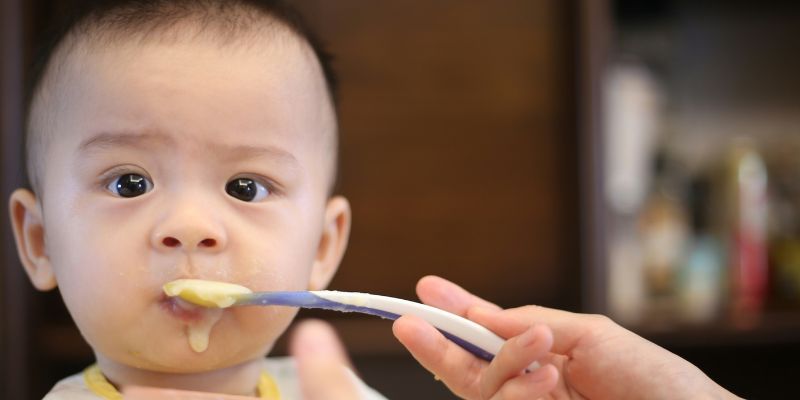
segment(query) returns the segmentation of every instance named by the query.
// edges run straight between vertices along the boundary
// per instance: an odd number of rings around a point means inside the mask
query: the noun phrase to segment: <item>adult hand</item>
[[[359,398],[358,391],[351,371],[352,367],[341,343],[330,325],[320,320],[307,319],[300,322],[294,330],[290,342],[290,353],[296,360],[300,377],[304,398],[308,400],[350,400]]]
[[[647,398],[651,399],[708,398],[738,398],[714,382],[695,366],[672,353],[623,328],[604,316],[579,314],[535,306],[527,306],[505,310],[474,295],[445,279],[431,276],[419,280],[417,293],[424,303],[441,308],[475,321],[508,340],[491,364],[478,359],[443,337],[440,332],[419,318],[404,316],[395,322],[393,329],[396,336],[422,365],[442,380],[456,394],[467,399],[528,399],[533,398],[614,399]],[[523,373],[525,366],[537,360],[543,367],[529,373]]]

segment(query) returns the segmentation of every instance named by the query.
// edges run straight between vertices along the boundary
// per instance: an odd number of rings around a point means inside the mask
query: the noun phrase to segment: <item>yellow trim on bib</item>
[[[122,400],[123,398],[121,394],[105,377],[96,363],[84,369],[84,377],[87,387],[95,394],[107,400]]]
[[[259,377],[257,389],[260,399],[281,400],[280,392],[277,384],[270,374],[262,371]]]
[[[108,400],[123,400],[123,396],[105,377],[97,364],[93,364],[85,369],[83,373],[85,382],[90,391],[102,398]],[[270,374],[262,371],[257,384],[257,390],[259,398],[273,400],[280,400],[280,393],[277,384]]]

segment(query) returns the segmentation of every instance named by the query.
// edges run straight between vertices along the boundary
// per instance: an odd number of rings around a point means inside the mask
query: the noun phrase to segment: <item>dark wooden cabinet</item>
[[[413,283],[426,273],[449,276],[482,295],[508,306],[530,302],[577,306],[578,284],[569,276],[577,273],[577,139],[573,103],[572,16],[569,6],[556,1],[505,1],[498,4],[452,1],[373,2],[364,0],[339,2],[312,1],[300,3],[332,47],[341,81],[342,192],[352,201],[354,213],[352,242],[333,286],[348,290],[372,290],[394,296],[413,297]]]

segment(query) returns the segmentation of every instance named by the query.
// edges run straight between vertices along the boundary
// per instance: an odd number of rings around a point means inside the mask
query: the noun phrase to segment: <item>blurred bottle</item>
[[[767,294],[768,272],[767,247],[767,174],[763,160],[750,141],[739,140],[734,143],[728,160],[726,173],[727,219],[730,237],[728,261],[731,280],[731,295],[732,315],[734,323],[741,327],[748,328],[757,324],[763,309]]]
[[[706,178],[698,177],[692,181],[689,192],[689,207],[691,214],[692,237],[688,246],[686,258],[679,274],[678,287],[682,317],[688,322],[695,324],[705,323],[716,319],[721,309],[723,293],[723,254],[719,240],[711,233],[709,212],[710,202],[710,183]]]
[[[653,184],[652,189],[639,217],[639,225],[642,247],[642,256],[645,284],[650,319],[649,324],[669,323],[675,312],[675,294],[677,270],[683,262],[688,234],[687,220],[682,199],[683,187],[682,176],[675,163],[671,163],[665,152],[661,151],[656,154],[653,166]]]
[[[654,152],[662,117],[664,93],[659,81],[646,64],[622,55],[616,60],[611,62],[603,81],[603,131],[605,135],[603,150],[603,189],[604,201],[610,207],[605,223],[608,227],[608,235],[605,240],[608,246],[607,275],[608,283],[607,298],[609,310],[615,319],[623,324],[636,325],[643,323],[642,317],[649,314],[642,259],[641,234],[639,224],[639,215],[649,192],[652,176],[649,164]]]

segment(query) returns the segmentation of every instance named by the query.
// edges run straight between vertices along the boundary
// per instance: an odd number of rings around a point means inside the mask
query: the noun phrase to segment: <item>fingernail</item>
[[[548,377],[548,372],[544,369],[546,368],[542,367],[530,373],[530,379],[535,382],[540,382],[544,381],[549,378]]]
[[[533,344],[536,340],[536,335],[534,327],[529,327],[526,331],[517,338],[517,342],[520,347],[527,347]]]

